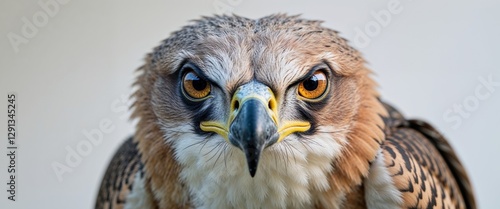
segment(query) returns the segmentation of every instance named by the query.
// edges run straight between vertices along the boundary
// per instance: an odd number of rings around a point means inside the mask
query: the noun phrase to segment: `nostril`
[[[235,101],[234,104],[234,110],[238,110],[239,108],[239,101]]]
[[[268,104],[268,108],[272,110],[274,110],[275,106],[275,101],[273,100],[269,100]]]

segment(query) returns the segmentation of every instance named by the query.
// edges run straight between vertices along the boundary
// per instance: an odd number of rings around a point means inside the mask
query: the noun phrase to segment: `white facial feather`
[[[190,132],[191,126],[185,125],[176,129],[176,133],[186,133],[174,138],[168,136],[169,130],[164,130],[170,143],[173,144],[176,159],[182,165],[181,177],[188,186],[196,208],[205,209],[246,208],[250,209],[269,208],[310,208],[314,202],[315,192],[325,191],[329,188],[328,175],[332,170],[331,161],[339,155],[342,144],[347,143],[343,134],[335,133],[337,129],[333,127],[319,127],[317,134],[309,139],[300,139],[293,135],[263,151],[257,172],[254,178],[250,176],[244,154],[241,150],[231,145],[218,135],[208,138],[204,138]]]

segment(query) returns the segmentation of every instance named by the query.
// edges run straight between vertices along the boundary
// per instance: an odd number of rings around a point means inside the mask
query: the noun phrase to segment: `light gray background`
[[[38,29],[38,33],[25,44],[20,44],[17,54],[6,36],[11,32],[22,36],[23,16],[32,21],[33,16],[44,11],[38,4],[49,0],[1,0],[0,7],[0,136],[0,208],[92,208],[99,184],[108,162],[120,143],[135,130],[132,122],[127,120],[126,102],[121,101],[122,95],[127,96],[132,90],[131,85],[135,76],[134,70],[141,65],[146,54],[173,31],[201,16],[224,12],[213,5],[224,5],[238,15],[255,18],[278,12],[301,14],[306,18],[325,20],[324,25],[340,31],[346,39],[355,40],[357,28],[363,29],[377,20],[369,13],[387,10],[389,1],[266,1],[262,0],[156,1],[89,1],[73,0],[64,5]],[[500,165],[500,87],[495,87],[488,97],[479,101],[476,107],[471,108],[469,118],[459,117],[462,123],[453,129],[456,122],[445,119],[442,115],[456,104],[470,103],[476,95],[475,90],[483,85],[479,79],[492,76],[494,81],[500,82],[499,52],[500,42],[500,3],[496,1],[421,1],[399,0],[401,13],[391,15],[389,23],[373,36],[367,46],[357,46],[365,56],[374,72],[384,99],[393,104],[409,117],[423,118],[432,123],[449,138],[472,177],[480,208],[498,208],[498,196]],[[16,92],[18,96],[18,189],[17,200],[14,204],[7,200],[6,185],[6,96],[7,92]],[[73,149],[88,140],[83,132],[98,129],[102,120],[109,120],[115,130],[103,134],[103,143],[92,147],[90,153],[59,182],[52,165],[55,161],[64,164],[68,152],[66,147]]]

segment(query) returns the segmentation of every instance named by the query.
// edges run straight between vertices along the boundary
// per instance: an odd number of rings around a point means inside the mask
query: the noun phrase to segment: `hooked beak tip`
[[[255,177],[256,171],[256,169],[250,169],[250,175],[252,178]]]
[[[248,166],[249,172],[252,178],[256,175],[257,170],[261,153],[261,150],[254,148],[248,148],[245,150]]]

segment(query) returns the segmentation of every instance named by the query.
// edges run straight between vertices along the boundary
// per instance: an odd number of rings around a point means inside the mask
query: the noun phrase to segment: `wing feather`
[[[95,209],[120,209],[124,208],[127,196],[132,189],[136,173],[141,172],[143,166],[140,160],[140,156],[137,149],[137,142],[136,144],[131,137],[123,143],[114,156],[111,161],[102,181],[96,202]]]
[[[475,199],[473,193],[472,185],[470,181],[466,171],[453,149],[446,139],[434,128],[429,124],[423,121],[417,120],[409,120],[409,127],[413,128],[423,134],[437,149],[446,162],[454,177],[456,179],[461,192],[465,200],[466,208],[474,209],[476,206]]]
[[[401,193],[404,204],[402,208],[476,208],[471,185],[464,168],[450,145],[444,137],[431,126],[423,121],[413,120],[406,120],[394,109],[386,104],[390,116],[384,120],[388,126],[386,129],[386,139],[382,146],[385,159],[385,164],[393,180],[395,186]]]

